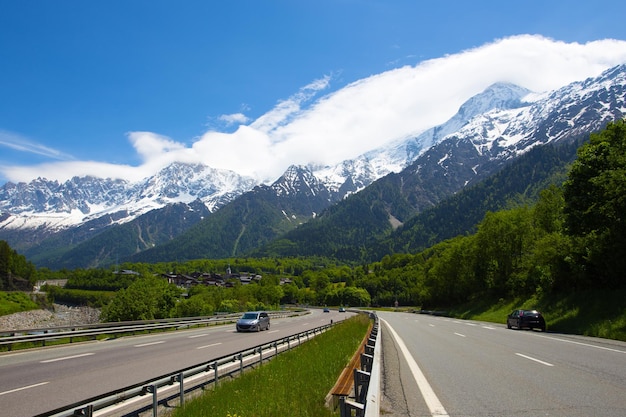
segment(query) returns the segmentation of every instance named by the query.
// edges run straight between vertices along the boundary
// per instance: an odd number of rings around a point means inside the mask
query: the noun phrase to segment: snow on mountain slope
[[[471,98],[461,106],[459,110],[452,118],[442,125],[432,127],[415,137],[404,138],[384,147],[373,150],[352,160],[347,161],[332,167],[314,168],[314,173],[332,190],[338,193],[343,185],[346,193],[357,192],[379,178],[392,172],[399,172],[411,163],[426,150],[460,129],[474,117],[488,111],[497,110],[515,109],[529,105],[522,99],[530,94],[530,90],[508,83],[496,83],[489,87],[483,92]],[[346,187],[345,183],[351,183],[353,187]]]
[[[494,84],[483,92],[469,99],[448,122],[431,128],[414,137],[403,138],[388,146],[370,151],[334,166],[310,166],[303,173],[292,167],[277,181],[275,189],[277,196],[292,196],[303,188],[312,196],[323,190],[328,197],[329,204],[366,187],[374,181],[391,172],[399,172],[408,166],[427,150],[445,140],[464,138],[471,141],[478,152],[488,154],[493,158],[509,158],[537,144],[557,140],[562,137],[597,130],[608,121],[623,117],[626,67],[622,65],[607,71],[599,77],[574,83],[552,92],[537,94],[515,85],[503,83]],[[151,210],[176,202],[188,203],[198,199],[212,212],[258,185],[251,178],[243,177],[232,171],[214,169],[205,165],[174,163],[153,176],[137,183],[92,177],[76,177],[63,183],[39,178],[28,183],[6,184],[0,187],[0,239],[6,230],[43,228],[52,231],[74,227],[104,215],[113,215],[117,223],[130,221]]]

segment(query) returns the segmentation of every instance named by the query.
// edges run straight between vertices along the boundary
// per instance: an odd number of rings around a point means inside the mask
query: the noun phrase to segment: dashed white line
[[[461,337],[467,337],[463,334],[455,332],[454,334]]]
[[[156,342],[151,342],[142,344],[134,345],[135,348],[150,346],[165,343],[165,341],[154,341]]]
[[[40,363],[49,363],[66,360],[78,358],[88,356],[96,354],[94,353],[84,353],[86,354],[81,354],[72,356],[57,358],[53,359],[45,360],[40,361]]]
[[[544,365],[547,366],[551,367],[555,365],[552,364],[538,359],[519,353],[516,353],[516,355]]]
[[[401,338],[389,324],[387,323],[387,327],[390,331],[398,346],[402,352],[406,360],[423,397],[427,405],[432,416],[450,417],[449,415],[434,392],[432,388],[416,362]],[[382,318],[381,321],[386,323]]]
[[[50,382],[42,382],[40,383],[39,383],[14,389],[2,392],[0,392],[0,396],[7,394],[9,394],[20,391],[33,388],[44,385],[48,384]]]
[[[203,334],[194,335],[187,337],[191,339],[195,338],[202,337],[210,335],[209,333],[205,333]]]
[[[430,327],[435,327],[435,325],[433,324],[429,324]]]
[[[202,349],[212,347],[223,344],[220,341],[219,343],[215,343],[203,346],[197,347],[195,348],[198,349]]]

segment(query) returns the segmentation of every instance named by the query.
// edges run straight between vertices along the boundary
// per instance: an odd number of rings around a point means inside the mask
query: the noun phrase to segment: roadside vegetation
[[[420,252],[387,254],[379,262],[351,263],[331,258],[312,257],[203,259],[192,261],[149,264],[127,263],[117,266],[116,270],[133,270],[133,275],[116,275],[112,269],[62,271],[38,270],[4,242],[0,242],[0,290],[14,290],[26,283],[34,284],[35,280],[68,279],[64,291],[50,290],[53,301],[102,306],[102,320],[115,321],[210,315],[215,313],[262,309],[276,309],[285,304],[345,306],[415,306],[428,310],[447,310],[459,316],[503,322],[510,309],[525,307],[540,309],[547,316],[549,329],[626,340],[626,311],[623,300],[626,287],[626,167],[626,122],[620,121],[610,124],[578,149],[578,156],[561,186],[550,185],[541,192],[537,201],[530,202],[522,198],[511,200],[509,208],[487,213],[476,226],[476,231],[439,242]],[[263,278],[245,286],[235,279],[226,286],[196,285],[184,291],[165,280],[164,274],[191,274],[195,272],[222,274],[227,270],[240,274],[259,275]]]
[[[34,310],[40,308],[40,305],[32,300],[25,292],[0,292],[0,315],[6,315],[22,311]]]
[[[191,401],[187,401],[183,407],[174,411],[171,417],[211,416],[252,417],[297,416],[307,417],[339,416],[339,411],[335,412],[325,406],[325,397],[333,387],[337,379],[352,357],[365,336],[370,324],[370,319],[363,313],[335,325],[332,329],[285,353],[281,354],[254,370],[246,372],[235,379],[219,383],[216,388]]]

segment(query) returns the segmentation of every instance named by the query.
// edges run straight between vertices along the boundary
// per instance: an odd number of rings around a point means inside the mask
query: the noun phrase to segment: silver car
[[[270,319],[269,315],[265,312],[261,311],[245,312],[242,317],[237,321],[236,325],[236,329],[238,332],[247,331],[254,331],[269,330],[270,326]]]

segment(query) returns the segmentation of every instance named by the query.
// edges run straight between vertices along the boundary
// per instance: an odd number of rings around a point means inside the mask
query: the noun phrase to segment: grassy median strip
[[[361,314],[337,324],[333,328],[290,351],[279,355],[255,370],[247,372],[232,380],[221,380],[216,388],[197,398],[186,402],[183,408],[173,411],[172,417],[192,417],[203,416],[226,417],[264,417],[287,416],[311,417],[338,416],[340,412],[334,412],[325,407],[325,397],[334,385],[337,379],[356,351],[366,334],[370,323],[368,316]]]

